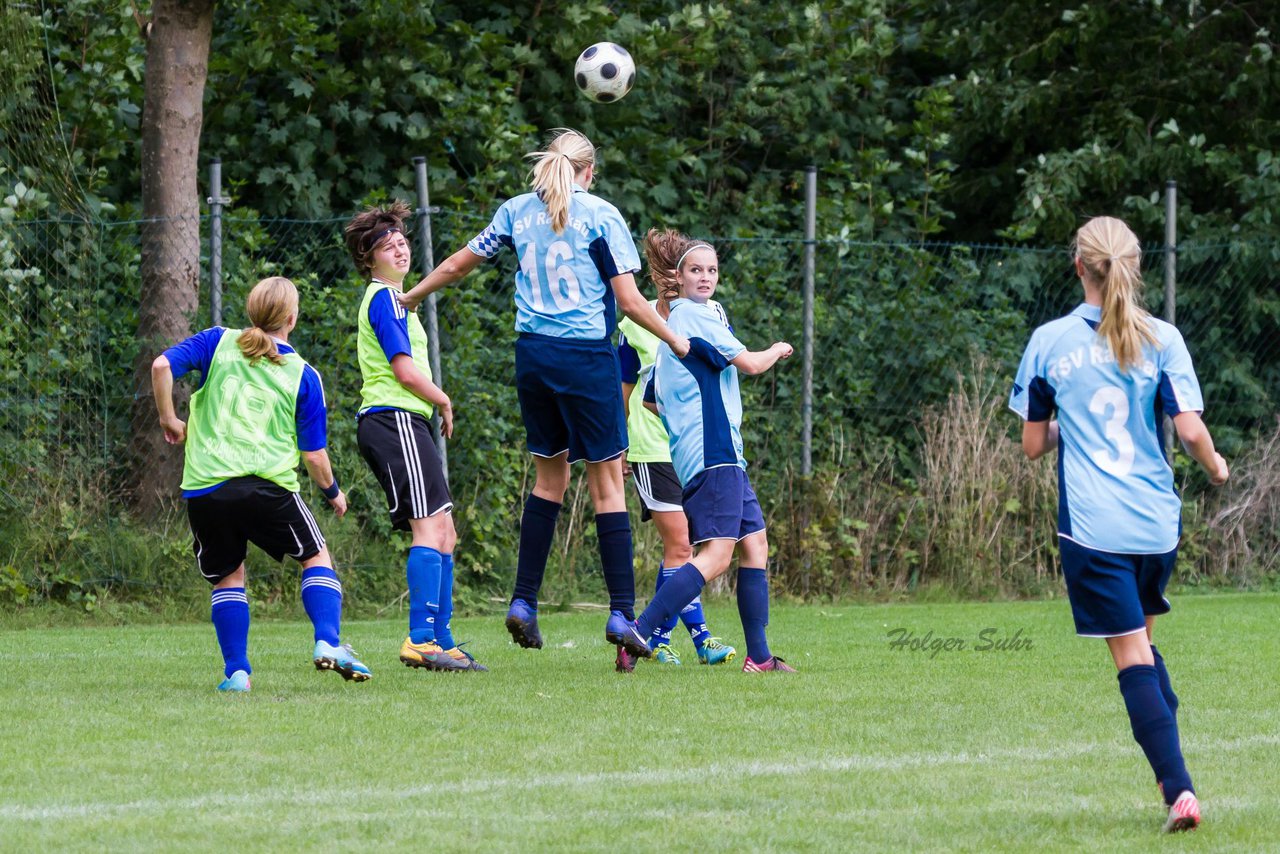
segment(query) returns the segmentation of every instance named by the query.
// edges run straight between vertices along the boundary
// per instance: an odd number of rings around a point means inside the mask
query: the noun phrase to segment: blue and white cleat
[[[621,612],[616,610],[611,612],[607,622],[605,635],[607,642],[617,645],[621,645],[632,657],[649,659],[653,656],[653,652],[649,646],[647,638],[639,632],[636,622],[627,620]]]
[[[714,665],[731,662],[736,656],[736,649],[725,644],[718,637],[710,637],[696,651],[701,664]]]
[[[217,690],[220,692],[235,693],[248,693],[251,689],[250,676],[245,670],[237,670],[218,685]]]
[[[543,640],[538,627],[536,609],[530,606],[524,599],[514,599],[511,603],[505,622],[506,627],[510,633],[514,642],[523,648],[532,648],[541,649],[543,645]]]
[[[371,679],[371,673],[368,667],[358,660],[350,644],[332,645],[322,640],[316,642],[313,654],[313,663],[317,670],[331,670],[339,673],[348,681],[362,682]]]

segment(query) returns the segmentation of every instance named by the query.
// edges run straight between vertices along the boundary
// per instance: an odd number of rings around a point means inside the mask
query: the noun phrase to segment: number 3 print
[[[1093,460],[1101,469],[1115,476],[1124,476],[1131,470],[1135,456],[1135,448],[1131,434],[1126,430],[1126,425],[1130,410],[1128,401],[1121,389],[1114,387],[1105,387],[1098,390],[1093,396],[1089,405],[1089,412],[1106,418],[1109,407],[1111,412],[1104,425],[1104,434],[1114,445],[1115,455],[1104,449],[1095,450],[1091,456]]]

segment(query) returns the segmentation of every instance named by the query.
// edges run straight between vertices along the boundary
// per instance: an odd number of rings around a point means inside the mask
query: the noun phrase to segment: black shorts
[[[397,530],[410,530],[410,520],[429,517],[450,510],[453,505],[429,420],[423,415],[400,410],[382,410],[360,416],[357,432],[358,449],[375,475],[385,494],[392,524]]]
[[[652,518],[652,512],[682,512],[682,488],[672,463],[668,462],[636,462],[631,464],[633,481],[642,503],[641,520],[646,521]]]
[[[248,542],[252,542],[278,562],[288,555],[302,562],[316,555],[326,544],[313,515],[299,495],[261,477],[249,476],[231,479],[211,493],[188,499],[187,513],[194,540],[193,547],[200,571],[210,583],[215,584],[235,571],[246,559]]]

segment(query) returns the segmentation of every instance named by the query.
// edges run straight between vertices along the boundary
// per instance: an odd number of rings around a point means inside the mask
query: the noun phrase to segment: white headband
[[[714,252],[714,248],[708,244],[704,243],[696,243],[687,249],[686,249],[679,258],[675,266],[675,270],[678,272],[682,265],[683,261],[691,252],[701,248],[711,249]]]

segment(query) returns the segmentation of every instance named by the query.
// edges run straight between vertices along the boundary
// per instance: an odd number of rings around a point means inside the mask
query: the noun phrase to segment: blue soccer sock
[[[410,550],[406,566],[409,608],[409,635],[411,643],[418,644],[436,641],[435,620],[438,611],[442,557],[437,550],[422,546],[413,546]]]
[[[684,624],[690,635],[692,641],[697,649],[701,650],[707,639],[712,636],[706,625],[706,619],[700,595],[687,605],[680,613],[679,618]]]
[[[214,588],[211,594],[211,617],[224,660],[224,676],[229,677],[238,670],[253,673],[247,657],[247,646],[250,617],[245,588]]]
[[[610,610],[620,611],[627,620],[634,620],[635,588],[631,529],[628,514],[624,511],[595,515],[599,552],[605,583],[610,599]]]
[[[516,577],[512,599],[523,599],[532,609],[537,610],[538,597],[555,532],[556,521],[562,505],[539,497],[531,493],[527,499],[521,521]]]
[[[1178,699],[1172,688],[1171,681],[1162,656],[1155,645],[1151,645],[1152,653],[1161,691],[1173,718],[1175,734],[1180,740],[1180,736],[1177,729],[1177,711],[1179,703]]]
[[[1176,724],[1161,691],[1158,673],[1154,665],[1133,665],[1117,673],[1120,689],[1126,705],[1135,739],[1142,748],[1158,780],[1162,785],[1166,803],[1171,804],[1184,791],[1194,791],[1181,751]]]
[[[304,608],[314,627],[314,639],[336,646],[339,642],[343,594],[341,584],[335,572],[329,567],[317,565],[303,570],[301,584],[301,596]]]
[[[739,567],[737,579],[737,601],[749,658],[760,665],[772,657],[767,641],[765,629],[768,624],[769,600],[768,578],[764,568]]]
[[[638,631],[647,638],[652,635],[656,627],[664,624],[669,620],[674,620],[679,612],[687,603],[698,595],[705,583],[702,575],[692,563],[686,563],[677,569],[663,584],[638,619]]]
[[[655,649],[662,644],[669,644],[672,632],[678,621],[678,617],[674,615],[654,628],[653,632],[649,637],[649,645],[651,649]],[[678,571],[679,567],[667,568],[660,564],[657,572],[655,588],[655,594],[661,590],[665,582]]]
[[[435,632],[437,643],[446,650],[457,646],[451,633],[451,620],[453,612],[453,597],[454,563],[452,554],[442,554],[439,602],[435,625]]]
[[[1151,644],[1152,652],[1162,694],[1174,718],[1176,727],[1176,718],[1179,701],[1172,688],[1171,681],[1163,658],[1156,646]]]

